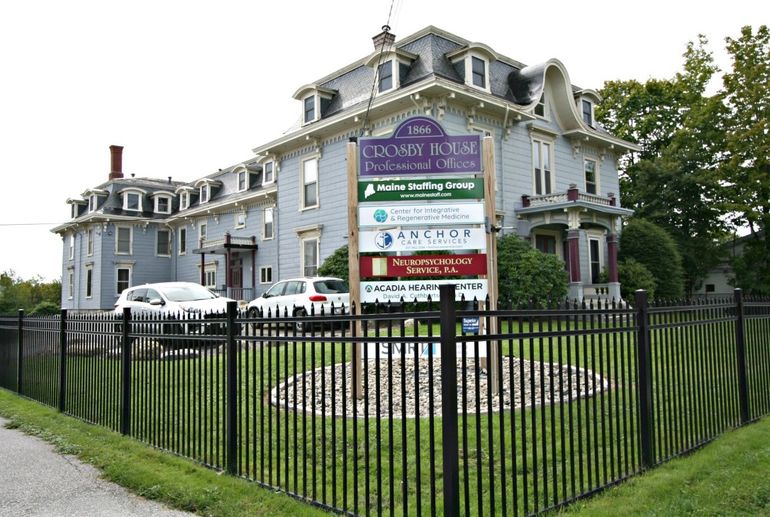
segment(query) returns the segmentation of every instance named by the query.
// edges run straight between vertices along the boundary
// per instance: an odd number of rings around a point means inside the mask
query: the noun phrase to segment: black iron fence
[[[86,421],[101,425],[210,466],[288,493],[329,510],[356,515],[513,515],[538,513],[583,497],[675,456],[697,448],[732,427],[740,426],[770,412],[770,300],[734,298],[648,306],[645,293],[639,292],[632,305],[571,303],[549,308],[510,308],[491,311],[452,303],[453,294],[446,291],[439,306],[402,304],[395,313],[377,307],[373,313],[296,316],[284,314],[252,318],[237,313],[234,303],[224,315],[67,314],[54,317],[0,317],[0,385]]]

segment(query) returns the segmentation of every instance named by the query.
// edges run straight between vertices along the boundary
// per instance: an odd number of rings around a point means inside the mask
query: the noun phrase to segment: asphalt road
[[[19,431],[5,428],[7,420],[0,418],[0,517],[17,517],[38,516],[53,517],[100,517],[104,516],[169,517],[190,516],[194,514],[169,509],[159,503],[146,500],[131,493],[116,484],[101,479],[99,471],[92,466],[81,462],[72,456],[61,455],[48,443]]]

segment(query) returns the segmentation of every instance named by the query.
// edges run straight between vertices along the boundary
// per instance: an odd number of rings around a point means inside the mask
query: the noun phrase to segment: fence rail
[[[327,509],[351,515],[513,515],[537,513],[569,503],[700,446],[732,427],[742,425],[770,412],[770,300],[744,299],[738,290],[733,298],[648,306],[645,292],[639,292],[632,306],[603,303],[572,303],[550,308],[512,308],[489,311],[452,303],[453,294],[442,292],[442,305],[399,305],[396,313],[377,306],[373,312],[293,317],[288,314],[247,317],[230,304],[227,314],[158,315],[135,313],[90,315],[62,313],[56,317],[0,316],[0,386],[58,409],[65,413],[291,495]],[[360,347],[361,364],[354,364],[355,348]]]

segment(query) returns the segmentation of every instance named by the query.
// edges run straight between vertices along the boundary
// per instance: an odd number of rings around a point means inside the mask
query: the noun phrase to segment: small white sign
[[[426,280],[404,281],[373,281],[360,283],[361,303],[371,303],[379,301],[380,303],[399,302],[402,298],[406,301],[426,301],[430,297],[432,301],[439,302],[439,286],[446,284],[456,284],[456,300],[460,301],[464,295],[466,301],[471,301],[475,298],[480,301],[485,299],[487,295],[487,279],[472,279],[470,280]]]
[[[445,228],[413,229],[385,230],[381,231],[373,230],[363,230],[359,232],[359,252],[391,252],[441,250],[486,250],[486,234],[483,228]]]
[[[359,226],[363,227],[380,226],[378,227],[395,226],[438,225],[473,224],[484,224],[484,203],[442,203],[440,204],[424,204],[418,205],[398,204],[390,206],[374,206],[364,205],[359,207]]]
[[[373,360],[381,359],[400,360],[403,354],[404,358],[414,360],[418,354],[420,359],[429,359],[431,351],[433,358],[441,358],[441,347],[440,343],[412,343],[408,342],[400,343],[380,343],[366,342],[366,360]],[[465,355],[468,359],[476,357],[475,352],[476,345],[472,342],[463,342],[461,336],[457,336],[456,357],[461,358],[463,354],[463,347],[465,350]],[[487,357],[487,345],[485,341],[478,342],[479,357]],[[468,363],[469,368],[473,367],[473,363]]]

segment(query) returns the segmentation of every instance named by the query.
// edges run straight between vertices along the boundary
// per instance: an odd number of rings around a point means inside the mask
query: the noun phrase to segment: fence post
[[[226,348],[227,386],[226,409],[226,469],[229,474],[236,475],[238,469],[237,426],[238,406],[237,393],[237,355],[235,334],[236,320],[236,301],[227,301]]]
[[[124,307],[123,310],[121,332],[121,376],[122,380],[121,385],[121,432],[124,436],[130,434],[131,420],[131,413],[130,409],[131,399],[130,395],[131,389],[131,343],[129,330],[131,319],[131,311],[129,307]]]
[[[66,390],[67,386],[66,371],[66,356],[67,334],[67,309],[61,309],[59,336],[59,387],[58,410],[63,413],[66,408]]]
[[[654,464],[653,418],[652,399],[652,367],[650,341],[650,326],[647,294],[646,290],[636,290],[635,297],[637,328],[637,375],[640,433],[640,447],[642,468],[651,468]]]
[[[736,350],[738,374],[738,390],[739,397],[741,425],[746,425],[749,421],[748,394],[745,341],[744,320],[744,307],[742,289],[736,288],[734,291],[734,296],[736,308]]]
[[[23,309],[18,309],[18,332],[17,341],[18,345],[17,352],[17,393],[22,395],[23,369],[23,353],[24,345],[23,341],[24,311]]]
[[[455,285],[440,285],[440,318],[441,340],[441,385],[442,439],[443,447],[444,515],[451,517],[460,515],[458,432],[456,350],[457,343],[456,332]]]

